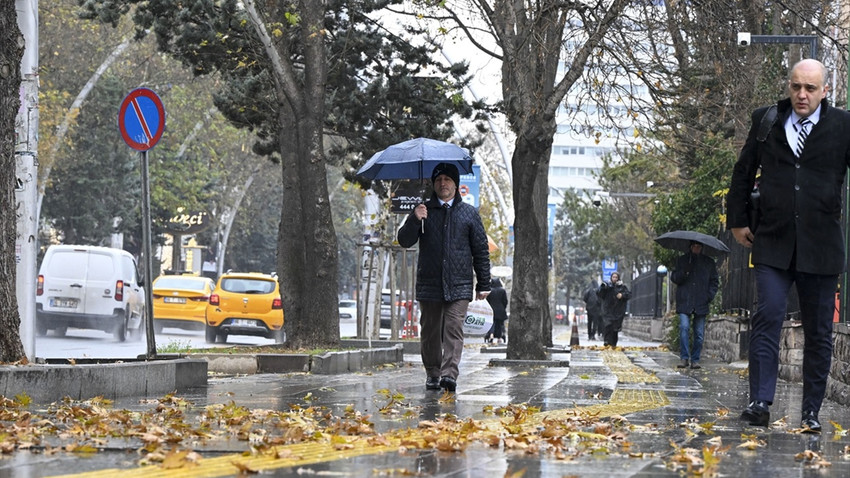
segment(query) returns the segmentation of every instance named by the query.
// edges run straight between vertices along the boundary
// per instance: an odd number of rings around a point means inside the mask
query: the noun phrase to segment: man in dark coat
[[[506,338],[504,328],[504,324],[507,319],[508,295],[499,278],[493,278],[491,281],[491,289],[486,299],[493,311],[494,322],[490,338],[491,342],[497,341],[504,343]]]
[[[630,299],[630,291],[620,278],[619,272],[613,272],[610,277],[610,281],[601,284],[597,294],[601,302],[604,344],[606,346],[616,347],[618,342],[618,335],[624,319],[628,300]]]
[[[728,196],[727,226],[741,245],[752,248],[751,260],[755,268],[758,303],[751,321],[749,356],[750,402],[740,417],[752,425],[768,426],[777,381],[780,332],[785,315],[788,290],[795,283],[800,299],[801,321],[805,337],[803,364],[802,428],[814,433],[822,430],[818,415],[824,396],[831,362],[834,296],[839,274],[844,270],[845,258],[841,218],[843,184],[850,161],[850,113],[830,106],[826,99],[829,75],[823,64],[811,58],[796,63],[789,74],[788,97],[776,105],[776,120],[767,130],[767,137],[760,133],[762,120],[768,108],[760,108],[753,113],[749,134],[734,168]],[[755,233],[749,228],[747,203],[760,166],[760,219]]]
[[[587,315],[588,339],[594,340],[597,334],[602,335],[603,328],[601,316],[602,314],[600,301],[597,295],[598,286],[595,280],[591,279],[589,286],[584,292],[582,298],[585,303],[585,308]]]
[[[445,389],[452,392],[456,390],[458,369],[463,347],[463,326],[468,306],[474,295],[479,300],[485,299],[490,290],[489,242],[476,207],[464,203],[458,191],[459,173],[457,167],[449,163],[438,163],[431,174],[434,192],[429,200],[416,206],[397,233],[399,245],[408,248],[419,242],[416,291],[416,297],[420,304],[420,332],[421,356],[426,372],[426,389],[433,390]],[[473,270],[478,281],[473,282]]]
[[[718,290],[719,284],[719,278],[714,260],[702,253],[704,245],[693,240],[690,245],[690,251],[677,259],[676,267],[671,274],[671,281],[677,285],[676,294],[676,311],[679,316],[680,354],[681,362],[677,367],[684,368],[689,366],[693,369],[700,369],[699,362],[704,339],[705,324],[710,305]],[[693,347],[690,347],[690,332],[693,328]]]

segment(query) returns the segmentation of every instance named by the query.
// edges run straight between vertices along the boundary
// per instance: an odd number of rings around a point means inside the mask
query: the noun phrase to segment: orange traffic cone
[[[572,327],[571,331],[570,344],[571,347],[575,346],[579,346],[579,335],[577,323],[577,320],[573,320]]]

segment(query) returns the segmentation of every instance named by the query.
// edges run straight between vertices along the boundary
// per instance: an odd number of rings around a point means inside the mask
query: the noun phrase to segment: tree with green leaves
[[[181,60],[197,75],[216,74],[223,80],[214,95],[216,108],[235,125],[251,130],[257,136],[253,151],[280,162],[282,203],[277,242],[277,267],[287,319],[287,337],[294,347],[337,344],[338,242],[332,220],[325,167],[334,162],[362,163],[362,156],[416,135],[444,139],[451,134],[451,115],[473,116],[472,110],[459,95],[467,71],[463,65],[441,66],[431,60],[433,49],[426,44],[417,46],[387,31],[369,15],[392,1],[342,0],[319,2],[304,0],[286,3],[222,0],[165,1],[161,2],[81,0],[87,16],[115,24],[125,14],[131,13],[140,37],[153,30],[160,50]]]

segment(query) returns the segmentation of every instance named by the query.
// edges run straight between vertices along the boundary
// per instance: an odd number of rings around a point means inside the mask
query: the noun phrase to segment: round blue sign
[[[165,111],[161,100],[152,90],[145,88],[139,88],[130,92],[121,103],[118,116],[118,124],[123,140],[132,148],[139,151],[147,151],[155,146],[163,134],[165,125]]]

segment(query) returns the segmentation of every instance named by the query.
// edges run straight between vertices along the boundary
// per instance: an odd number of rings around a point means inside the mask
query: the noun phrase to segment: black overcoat
[[[829,106],[825,98],[821,103],[820,120],[812,127],[800,159],[795,156],[786,136],[784,125],[792,110],[790,99],[786,98],[777,104],[777,118],[766,141],[758,142],[757,137],[760,121],[768,107],[757,109],[752,115],[752,123],[747,139],[734,168],[727,200],[727,228],[747,227],[747,203],[754,183],[759,164],[763,169],[759,181],[761,218],[754,239],[751,259],[753,264],[762,264],[785,270],[791,268],[792,260],[796,257],[795,269],[800,272],[829,275],[841,273],[844,269],[845,253],[841,216],[842,204],[841,197],[846,170],[850,163],[850,113]]]
[[[474,291],[490,291],[491,285],[489,254],[489,244],[485,230],[477,210],[473,206],[463,202],[460,195],[456,195],[450,208],[443,208],[435,194],[425,203],[429,213],[424,223],[424,234],[422,230],[422,223],[411,211],[396,236],[401,247],[411,247],[418,242],[419,246],[417,269],[416,296],[418,300],[449,302],[459,300],[473,300]],[[473,281],[473,270],[477,281]]]
[[[719,278],[715,261],[711,258],[703,254],[694,254],[689,252],[677,258],[676,269],[670,274],[671,281],[677,285],[676,292],[676,313],[681,314],[688,314],[707,315],[710,309],[710,305],[719,288]]]

